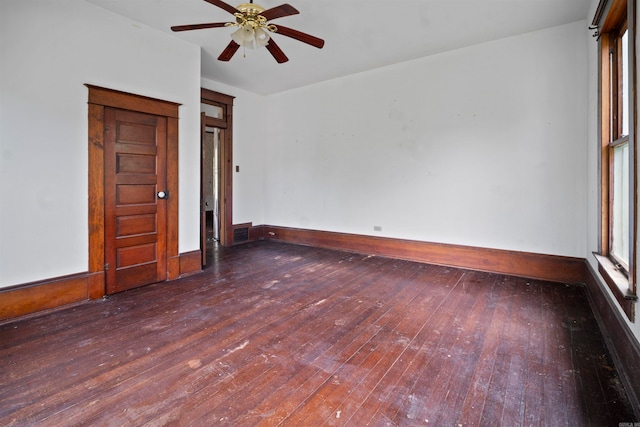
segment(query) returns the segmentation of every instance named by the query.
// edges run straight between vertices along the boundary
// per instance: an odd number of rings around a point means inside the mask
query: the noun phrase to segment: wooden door
[[[166,280],[167,276],[167,196],[166,179],[167,121],[166,117],[105,107],[105,232],[106,292],[109,294],[148,284]]]

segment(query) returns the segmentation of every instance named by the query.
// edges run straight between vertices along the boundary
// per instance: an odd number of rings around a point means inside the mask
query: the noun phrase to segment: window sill
[[[629,291],[629,281],[626,275],[619,271],[608,257],[595,253],[593,253],[598,263],[598,269],[610,289],[623,310],[627,315],[629,319],[633,322],[635,317],[635,301],[637,301],[638,297]]]

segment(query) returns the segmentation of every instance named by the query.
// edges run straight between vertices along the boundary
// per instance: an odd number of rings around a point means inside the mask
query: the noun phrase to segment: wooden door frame
[[[203,149],[204,139],[204,129],[208,126],[221,129],[220,136],[220,228],[220,244],[224,246],[229,246],[233,244],[232,210],[233,203],[232,196],[232,157],[233,147],[232,143],[233,123],[233,103],[234,97],[216,92],[212,90],[201,88],[201,102],[222,108],[223,114],[223,118],[214,118],[203,115],[202,125],[201,146],[201,154]],[[201,204],[204,197],[203,190],[203,184],[201,183]],[[202,181],[204,172],[201,165],[201,179]],[[201,234],[206,228],[201,223]],[[207,247],[203,247],[201,253],[205,253]],[[206,245],[206,240],[201,235],[201,239]],[[201,211],[201,221],[204,221],[203,216]]]
[[[106,296],[105,281],[105,231],[104,180],[105,176],[104,159],[104,108],[110,107],[167,117],[167,190],[169,194],[167,201],[167,280],[178,278],[180,274],[180,264],[178,247],[178,112],[180,104],[104,88],[87,84],[88,92],[88,227],[89,264],[88,268],[89,278],[89,298],[94,299]]]

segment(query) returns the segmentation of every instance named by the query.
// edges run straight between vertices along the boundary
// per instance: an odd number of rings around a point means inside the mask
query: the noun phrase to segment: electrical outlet
[[[374,225],[373,229],[375,230],[373,231],[382,231],[382,227],[378,225]]]

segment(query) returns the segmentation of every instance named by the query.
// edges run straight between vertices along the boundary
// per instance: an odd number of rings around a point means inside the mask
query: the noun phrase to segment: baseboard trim
[[[607,285],[600,280],[592,267],[588,264],[586,285],[590,304],[608,348],[611,353],[622,381],[636,413],[636,417],[640,419],[640,343],[636,340],[616,302],[608,293]]]
[[[22,316],[41,311],[53,309],[63,306],[89,300],[91,294],[90,289],[89,273],[79,273],[70,275],[0,289],[0,321]]]
[[[253,241],[262,240],[268,238],[267,232],[266,230],[267,226],[263,225],[254,226],[252,225],[249,229],[249,241]]]
[[[253,236],[310,246],[342,250],[441,265],[564,283],[586,283],[586,260],[579,258],[465,246],[352,234],[264,225],[259,227],[254,227]]]
[[[27,283],[4,288],[0,288],[0,322],[19,317],[101,298],[105,296],[104,275],[103,271],[92,273],[85,272]],[[198,273],[202,271],[200,250],[180,254],[173,263],[176,267],[176,278],[169,275],[168,281]]]
[[[186,253],[180,254],[180,277],[184,277],[202,272],[202,254],[201,250],[196,250]]]

